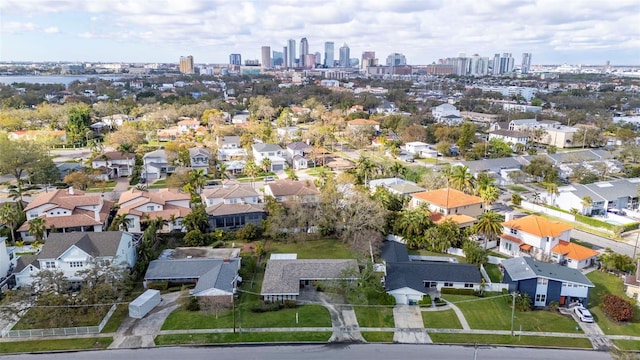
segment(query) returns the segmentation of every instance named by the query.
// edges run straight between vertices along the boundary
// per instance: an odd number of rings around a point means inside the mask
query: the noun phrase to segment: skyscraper
[[[362,53],[361,64],[361,69],[365,71],[367,67],[378,65],[376,64],[375,55],[375,51],[366,51]]]
[[[231,65],[240,65],[242,64],[241,55],[242,54],[230,54],[229,63]]]
[[[325,42],[324,61],[324,66],[329,68],[334,66],[334,43],[332,42]]]
[[[283,61],[282,66],[284,67],[288,67],[288,48],[289,47],[285,46],[283,48]]]
[[[316,65],[322,64],[322,60],[321,53],[319,52],[315,52],[315,64],[318,64]]]
[[[350,49],[346,43],[344,43],[344,44],[339,50],[339,66],[342,67],[350,67]]]
[[[526,74],[529,73],[531,66],[531,62],[532,54],[530,53],[523,53],[522,56],[522,61],[521,70],[522,74]]]
[[[406,65],[406,58],[403,54],[397,53],[393,53],[388,56],[386,61],[386,65],[389,66],[402,66]]]
[[[299,56],[300,60],[300,66],[304,68],[309,66],[314,64],[307,64],[306,57],[307,54],[309,54],[309,49],[308,42],[306,37],[302,37],[300,41],[300,52]]]
[[[189,55],[190,56],[182,56],[180,57],[179,66],[180,72],[184,74],[194,74],[194,65],[193,56]]]
[[[261,64],[263,68],[271,68],[271,51],[270,46],[262,46],[261,49]]]
[[[292,68],[296,66],[296,46],[295,41],[294,39],[290,39],[289,41],[288,39],[288,44],[287,48],[288,50],[287,61],[287,67]]]
[[[494,56],[493,60],[492,69],[492,73],[493,75],[497,75],[501,73],[500,70],[500,61],[501,63],[500,57],[501,59],[500,54],[496,53]]]
[[[284,54],[283,52],[277,51],[274,50],[272,53],[272,65],[275,67],[279,67],[283,66],[284,62]]]

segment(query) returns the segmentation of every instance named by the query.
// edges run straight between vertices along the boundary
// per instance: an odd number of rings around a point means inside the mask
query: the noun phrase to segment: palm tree
[[[425,230],[432,227],[433,223],[429,215],[430,215],[429,211],[423,208],[416,208],[404,210],[401,213],[397,224],[399,228],[400,235],[404,237],[408,245],[412,247],[419,245],[420,240],[424,235]]]
[[[188,184],[190,184],[192,188],[196,193],[196,194],[200,194],[201,190],[204,188],[206,181],[205,175],[203,169],[194,169],[196,170],[191,170],[189,173]]]
[[[532,194],[532,198],[531,198],[534,204],[536,204],[540,203],[541,199],[540,194],[539,192],[535,192]]]
[[[264,172],[269,172],[271,168],[272,162],[268,157],[266,157],[261,160],[261,165]]]
[[[593,202],[592,198],[589,196],[587,195],[582,198],[581,204],[583,208],[582,211],[583,215],[587,215],[587,209],[591,207]]]
[[[555,199],[558,193],[558,188],[557,184],[553,183],[549,183],[548,185],[547,183],[546,190],[549,195],[550,195],[551,199],[551,205],[555,206]]]
[[[259,169],[254,160],[248,160],[245,164],[244,169],[244,173],[248,176],[252,178],[252,185],[254,184],[255,178],[259,173]]]
[[[30,186],[23,187],[23,181],[18,181],[16,185],[8,185],[8,197],[16,202],[20,210],[23,210],[23,197],[30,195],[32,191],[37,189],[37,187],[29,185]]]
[[[404,175],[405,171],[406,173],[406,168],[401,163],[396,161],[388,168],[389,173],[395,177],[393,178],[397,178],[399,175]]]
[[[375,164],[368,158],[364,156],[361,156],[356,164],[357,172],[360,178],[364,179],[364,185],[366,186],[368,183],[368,179],[374,172],[376,168]]]
[[[488,239],[492,239],[493,240],[497,235],[502,233],[503,229],[502,223],[504,218],[499,214],[493,211],[489,211],[482,214],[478,217],[478,222],[474,226],[474,231],[478,234],[483,234],[485,239],[484,240],[484,247],[486,251]]]
[[[495,179],[489,176],[487,172],[482,172],[477,175],[476,182],[476,195],[480,195],[482,191],[483,191],[490,186],[492,186]]]
[[[12,243],[15,244],[15,230],[18,226],[22,224],[24,220],[24,215],[23,211],[19,209],[17,205],[6,202],[0,208],[0,222],[9,228],[11,232]]]
[[[29,225],[28,232],[35,237],[36,241],[40,242],[44,239],[46,231],[46,223],[44,219],[39,217],[33,219],[28,222]]]
[[[119,214],[114,217],[111,224],[110,229],[114,231],[120,230],[127,231],[129,230],[129,226],[131,226],[131,218],[127,218],[127,214]]]
[[[469,170],[467,166],[455,166],[452,170],[450,184],[451,187],[457,190],[462,191],[469,194],[473,194],[475,187],[475,179]]]
[[[483,200],[486,209],[490,210],[493,203],[499,199],[500,194],[500,190],[495,186],[490,185],[484,189],[480,192],[480,196]]]

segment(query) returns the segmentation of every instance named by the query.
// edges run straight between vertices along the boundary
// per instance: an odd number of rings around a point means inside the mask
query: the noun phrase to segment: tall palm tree
[[[587,195],[583,197],[581,202],[582,208],[583,206],[582,213],[585,215],[587,215],[587,209],[591,207],[593,202],[592,198],[589,196]]]
[[[262,170],[263,168],[264,172],[266,172],[270,171],[272,163],[271,159],[270,159],[267,157],[263,158],[261,161]]]
[[[12,244],[15,244],[15,231],[24,221],[24,214],[22,210],[16,205],[6,202],[0,208],[0,222],[7,226],[11,231]]]
[[[405,166],[401,164],[402,163],[395,161],[388,169],[389,173],[395,177],[393,178],[397,178],[399,175],[405,175],[403,174],[407,171],[406,170]]]
[[[555,200],[557,196],[558,192],[559,193],[557,184],[553,183],[549,183],[548,185],[547,183],[546,190],[549,195],[550,195],[551,199],[551,205],[555,206]]]
[[[490,186],[492,186],[495,180],[495,179],[490,176],[489,176],[487,172],[482,172],[477,175],[476,182],[476,195],[480,196],[481,192],[483,191]]]
[[[114,217],[111,224],[110,229],[114,231],[120,230],[127,231],[129,230],[129,226],[131,226],[131,219],[127,218],[127,214],[119,214]]]
[[[482,214],[478,217],[478,222],[474,226],[474,230],[476,234],[480,234],[484,235],[484,248],[487,249],[487,243],[489,239],[493,240],[497,235],[502,233],[503,229],[502,223],[504,219],[501,215],[493,211],[489,211]]]
[[[204,170],[202,169],[194,169],[189,172],[188,183],[197,194],[200,194],[201,191],[204,187],[206,183],[206,179],[205,177]]]
[[[361,156],[356,164],[357,172],[360,178],[364,179],[364,185],[367,186],[369,177],[374,173],[376,169],[376,165],[368,158],[364,156]]]
[[[462,191],[469,194],[473,194],[475,187],[475,179],[469,170],[467,166],[455,166],[452,170],[450,184],[451,187],[457,190]]]
[[[400,215],[397,225],[398,225],[400,234],[411,247],[417,247],[420,243],[420,239],[423,238],[425,230],[433,226],[429,211],[423,208],[415,208],[411,209],[403,210]]]
[[[252,185],[254,184],[255,178],[259,173],[259,169],[254,160],[248,160],[245,164],[244,169],[244,173],[248,176],[252,178]]]
[[[37,217],[33,219],[28,222],[29,226],[29,230],[28,228],[29,233],[35,237],[36,241],[40,242],[44,239],[46,232],[46,221],[42,218]]]
[[[30,195],[32,191],[37,189],[37,187],[29,185],[27,186],[23,186],[23,182],[19,180],[14,186],[13,184],[8,186],[8,197],[15,201],[20,210],[23,210],[23,197]]]
[[[495,186],[489,186],[485,188],[480,192],[480,197],[482,198],[485,205],[485,208],[489,210],[491,209],[491,205],[497,201],[500,195],[500,190]]]

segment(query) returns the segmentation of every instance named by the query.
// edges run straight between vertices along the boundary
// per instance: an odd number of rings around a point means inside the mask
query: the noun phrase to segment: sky
[[[243,59],[260,59],[262,45],[281,52],[288,39],[295,39],[297,48],[302,37],[308,38],[310,52],[324,53],[324,41],[334,41],[336,58],[339,47],[346,43],[350,48],[351,57],[360,57],[363,51],[375,51],[380,63],[384,63],[389,54],[397,52],[405,55],[409,64],[430,64],[442,58],[477,54],[491,58],[496,53],[512,53],[518,65],[524,52],[532,52],[532,64],[603,64],[608,60],[614,65],[640,65],[640,0],[316,0],[0,0],[0,61],[39,61],[176,63],[181,55],[193,55],[196,64],[228,63],[230,53],[240,53]]]

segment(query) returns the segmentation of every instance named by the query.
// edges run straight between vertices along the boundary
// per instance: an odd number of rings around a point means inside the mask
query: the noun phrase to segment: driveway
[[[424,329],[424,324],[419,306],[401,305],[396,305],[393,309],[394,320],[396,329],[393,341],[397,343],[402,343],[421,344],[432,343],[432,341],[427,333]]]
[[[573,309],[561,309],[562,314],[570,314],[580,327],[586,336],[587,335],[592,344],[592,345],[595,350],[599,350],[608,351],[613,345],[610,340],[603,332],[597,323],[587,323],[580,321],[573,311]]]
[[[168,294],[162,295],[162,300],[161,304],[141,319],[126,318],[114,336],[114,340],[109,347],[110,349],[123,348],[155,347],[154,338],[158,333],[169,314],[179,307],[177,300],[180,294],[179,292],[176,292]]]

